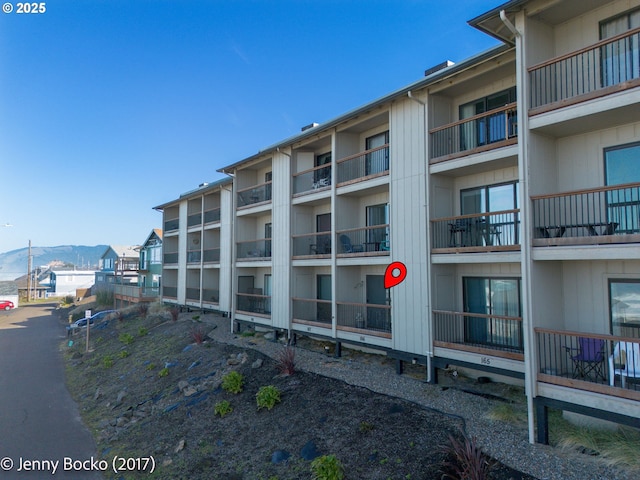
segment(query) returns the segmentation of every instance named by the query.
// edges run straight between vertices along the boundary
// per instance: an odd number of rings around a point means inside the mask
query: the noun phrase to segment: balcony
[[[510,145],[517,144],[517,113],[516,102],[496,109],[429,130],[430,156],[430,164],[437,163]]]
[[[192,301],[199,302],[200,300],[200,295],[201,291],[200,288],[187,287],[186,290],[186,300],[188,301]]]
[[[215,304],[219,303],[219,290],[215,289],[202,289],[202,299],[203,303],[215,303]]]
[[[292,298],[293,310],[293,323],[330,328],[332,325],[332,302],[328,300],[305,299],[299,298]]]
[[[167,265],[177,265],[178,263],[178,252],[166,252],[168,253],[164,253],[163,258],[164,264]]]
[[[202,224],[202,216],[201,212],[196,212],[198,213],[193,213],[188,215],[187,220],[187,227],[193,227],[198,226]]]
[[[331,165],[324,164],[298,173],[293,174],[293,195],[295,196],[306,193],[326,190],[330,188],[331,184]]]
[[[190,264],[199,264],[201,261],[202,257],[202,253],[200,249],[196,249],[198,250],[188,250],[187,253],[187,263]]]
[[[337,308],[337,328],[340,330],[389,338],[391,338],[391,307],[387,305],[340,302],[336,302]]]
[[[388,224],[372,226],[342,230],[336,232],[336,244],[338,248],[337,256],[341,257],[390,255],[389,228]]]
[[[162,293],[163,297],[172,298],[177,298],[177,287],[163,286],[162,289]]]
[[[251,240],[237,242],[237,249],[236,256],[237,260],[265,260],[271,258],[271,239],[267,237],[267,239]]]
[[[204,263],[219,263],[220,259],[220,248],[211,248],[207,249],[203,249],[203,259]]]
[[[268,202],[272,200],[272,182],[268,182],[240,190],[237,193],[237,208],[247,207]]]
[[[221,209],[219,208],[213,208],[215,209],[206,210],[204,213],[204,223],[207,224],[213,223],[220,222],[221,216]]]
[[[165,221],[164,225],[164,229],[165,233],[168,232],[179,230],[179,219],[178,218]]]
[[[389,143],[348,157],[337,160],[337,181],[339,186],[355,183],[389,174]]]
[[[114,294],[121,297],[127,297],[130,299],[134,299],[138,301],[153,300],[159,296],[159,287],[142,287],[131,285],[127,285],[115,284],[114,287]]]
[[[293,250],[293,258],[313,257],[314,258],[330,258],[332,249],[331,232],[318,232],[318,233],[295,235],[292,236]]]
[[[241,312],[253,314],[260,314],[269,316],[271,312],[271,296],[270,296],[260,294],[236,293],[236,308],[238,312]]]
[[[624,90],[640,86],[640,70],[639,66],[640,54],[640,27],[599,42],[589,47],[550,60],[529,68],[530,98],[530,107],[529,114],[532,115],[575,104]]]
[[[540,382],[640,401],[640,340],[636,338],[578,332],[560,331],[548,329],[535,328],[539,369],[537,376]]]
[[[482,314],[476,313],[433,310],[434,340],[434,346],[517,360],[524,361],[523,333],[522,318],[518,317]]]
[[[627,184],[531,197],[533,204],[534,246],[607,244],[636,243],[640,242],[640,183]]]
[[[520,209],[465,215],[431,220],[432,244],[432,253],[441,253],[482,252],[501,251],[512,251],[520,249],[520,237],[519,233],[520,221]]]

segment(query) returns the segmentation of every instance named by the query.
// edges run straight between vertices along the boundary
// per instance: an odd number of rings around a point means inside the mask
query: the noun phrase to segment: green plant
[[[114,302],[114,296],[113,291],[108,290],[104,289],[96,292],[96,301],[97,305],[102,306],[112,306]]]
[[[326,455],[315,458],[311,463],[312,480],[344,480],[344,468],[341,462],[333,455]]]
[[[222,401],[217,403],[214,407],[214,414],[223,417],[227,414],[232,412],[233,410],[229,401],[225,400]]]
[[[295,372],[295,349],[292,347],[287,345],[277,353],[275,359],[276,363],[276,367],[280,373],[288,375],[293,375]]]
[[[131,334],[127,333],[123,333],[119,335],[119,340],[120,342],[125,344],[128,345],[134,342],[135,339]]]
[[[146,336],[148,333],[148,329],[144,327],[140,327],[138,331],[138,336],[143,337],[141,336]]]
[[[108,355],[107,355],[102,358],[102,364],[104,368],[110,368],[114,365],[114,361],[112,356]]]
[[[251,337],[255,336],[255,332],[253,331],[245,331],[240,334],[241,337]]]
[[[375,427],[373,424],[365,421],[361,421],[359,427],[359,431],[362,433],[366,433],[372,431]]]
[[[151,363],[146,366],[146,370],[149,371],[155,369],[155,364]]]
[[[268,385],[260,388],[256,395],[256,400],[258,409],[265,408],[271,410],[275,405],[281,401],[281,397],[280,392],[276,387],[272,385]]]
[[[237,394],[241,392],[243,388],[244,378],[240,373],[236,371],[232,371],[223,377],[221,386],[226,392]]]
[[[125,350],[123,350],[119,352],[118,356],[122,359],[126,358],[131,354],[127,351]]]
[[[169,375],[169,369],[168,367],[164,367],[158,372],[158,376],[161,377],[165,377]]]
[[[487,455],[482,450],[479,446],[475,437],[470,438],[466,435],[462,433],[462,438],[458,439],[449,434],[449,444],[442,449],[442,452],[446,454],[448,459],[442,465],[441,470],[443,474],[442,478],[448,478],[454,480],[484,480],[489,478],[489,473],[495,462]]]
[[[195,315],[193,317],[192,315],[192,319],[195,321],[198,321],[200,319],[200,315]]]

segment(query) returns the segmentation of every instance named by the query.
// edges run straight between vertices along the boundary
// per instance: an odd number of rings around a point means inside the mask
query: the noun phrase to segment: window
[[[473,121],[466,122],[460,126],[460,134],[461,150],[467,150],[506,139],[516,135],[515,126],[516,118],[515,114],[508,115],[504,110],[493,115],[487,115]],[[459,106],[459,118],[462,120],[503,107],[516,101],[516,87],[508,89]]]
[[[640,77],[640,56],[639,35],[635,34],[607,44],[601,47],[601,78],[603,86],[609,86]],[[640,27],[640,9],[600,22],[600,39],[604,40],[626,32],[633,29]]]
[[[272,199],[272,171],[270,171],[265,173],[265,201],[268,201]]]
[[[611,332],[613,335],[633,338],[640,338],[640,279],[612,280],[609,281],[609,289]]]
[[[389,170],[389,148],[380,148],[380,149],[366,154],[365,175],[370,175],[387,171]],[[389,141],[389,131],[387,131],[382,133],[366,138],[365,147],[367,151],[388,145]]]
[[[367,227],[381,226],[378,228],[371,228],[367,229],[367,250],[373,250],[377,251],[383,249],[388,250],[389,232],[389,205],[385,203],[366,207],[366,223]]]
[[[522,350],[522,321],[492,317],[521,317],[522,313],[521,306],[520,279],[506,278],[463,277],[463,299],[465,312],[479,314],[478,316],[465,316],[465,341],[474,344],[487,345],[517,350]]]
[[[263,299],[264,303],[263,309],[264,313],[271,314],[271,305],[272,283],[272,279],[271,274],[264,274],[264,295],[268,297]]]
[[[271,244],[272,232],[272,223],[266,223],[264,227],[265,243],[265,252],[264,256],[267,257],[271,257],[271,250],[272,242]]]
[[[331,168],[330,166],[332,159],[332,152],[328,152],[323,154],[317,155],[314,160],[314,167],[318,167],[324,165],[330,165],[328,167],[318,169],[314,171],[314,184],[321,186],[326,186],[331,184]]]
[[[640,233],[640,187],[626,187],[607,191],[607,222],[617,224],[615,233]],[[640,142],[605,149],[604,153],[605,161],[605,176],[607,185],[619,185],[640,182]]]

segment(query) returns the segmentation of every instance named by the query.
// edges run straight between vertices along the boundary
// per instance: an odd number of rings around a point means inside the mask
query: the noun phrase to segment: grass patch
[[[488,419],[514,424],[519,424],[526,423],[527,419],[526,412],[518,409],[510,404],[502,404],[496,406],[486,414]]]

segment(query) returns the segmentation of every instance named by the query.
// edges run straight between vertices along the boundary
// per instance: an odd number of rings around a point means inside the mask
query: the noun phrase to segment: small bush
[[[143,337],[141,336],[146,336],[148,333],[148,329],[147,329],[144,327],[140,327],[138,331],[138,336]]]
[[[130,355],[128,351],[124,350],[123,350],[119,352],[118,357],[124,359],[122,358],[126,358]]]
[[[102,364],[104,368],[110,368],[114,365],[114,361],[112,356],[108,355],[107,355],[102,358]]]
[[[129,345],[134,342],[135,339],[131,334],[127,333],[122,333],[121,335],[120,333],[119,340],[120,342],[126,344],[124,345]]]
[[[214,415],[220,415],[218,416],[223,417],[227,414],[232,412],[233,410],[229,401],[225,400],[222,401],[217,403],[214,407]]]
[[[147,303],[140,303],[137,308],[139,317],[143,319],[145,319],[146,318],[149,311],[149,304]]]
[[[192,329],[190,333],[192,339],[195,343],[199,345],[203,343],[207,335],[205,331],[202,327],[197,327],[193,329]]]
[[[315,458],[311,463],[312,480],[344,480],[344,468],[341,462],[333,455],[326,455]]]
[[[200,319],[200,315],[195,315],[193,317],[192,315],[192,319],[195,321],[198,321]]]
[[[110,291],[105,289],[97,292],[96,293],[96,303],[104,307],[105,306],[112,306],[113,304],[113,291]]]
[[[74,304],[74,296],[70,295],[68,295],[63,298],[61,303],[64,305],[70,305]]]
[[[293,375],[295,372],[295,348],[290,346],[286,346],[277,353],[275,359],[276,363],[276,367],[280,373],[288,375]]]
[[[178,319],[180,312],[180,308],[176,306],[169,308],[168,310],[171,316],[172,321],[176,322]]]
[[[232,371],[224,376],[222,379],[222,383],[221,385],[224,390],[230,393],[238,394],[238,393],[242,392],[244,380],[243,375],[236,371]]]
[[[460,440],[449,434],[449,445],[444,447],[441,451],[447,455],[448,460],[443,463],[441,470],[443,474],[442,478],[448,478],[454,480],[484,480],[489,478],[489,473],[495,462],[487,455],[482,450],[478,445],[475,437],[470,438],[463,434]]]
[[[147,365],[146,368],[147,371],[150,371],[155,369],[156,365],[152,363],[151,363]]]
[[[158,372],[158,376],[161,377],[165,377],[169,375],[169,369],[168,367],[164,367]]]
[[[281,397],[280,392],[274,385],[270,385],[268,386],[264,386],[260,388],[256,395],[256,400],[258,409],[265,408],[271,410],[275,405],[281,401]]]

